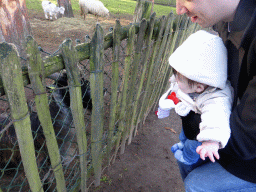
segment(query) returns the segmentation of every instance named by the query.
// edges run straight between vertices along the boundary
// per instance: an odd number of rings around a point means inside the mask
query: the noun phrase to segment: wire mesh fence
[[[186,27],[181,30],[172,31],[174,19],[173,14],[155,21],[152,16],[150,21],[143,20],[140,24],[126,26],[121,28],[121,32],[125,37],[121,38],[122,34],[115,39],[119,23],[109,35],[112,37],[110,46],[105,46],[107,39],[99,47],[104,48],[102,62],[102,69],[92,70],[92,63],[98,63],[92,54],[92,40],[75,46],[73,55],[77,55],[77,68],[80,77],[72,79],[75,75],[66,65],[65,55],[62,49],[56,51],[56,54],[47,54],[42,47],[37,48],[40,52],[44,69],[45,78],[41,78],[45,91],[37,93],[32,82],[30,68],[31,57],[19,59],[27,62],[29,68],[22,71],[22,86],[25,85],[24,90],[28,113],[20,118],[14,118],[13,109],[10,100],[10,92],[6,96],[1,91],[0,104],[0,167],[1,173],[0,177],[1,189],[5,191],[33,191],[28,176],[28,170],[23,165],[25,159],[20,150],[20,141],[15,122],[20,122],[28,118],[30,122],[37,167],[40,180],[40,190],[49,191],[56,191],[62,180],[61,175],[63,171],[64,189],[68,191],[78,191],[85,183],[87,189],[93,181],[101,178],[96,178],[96,169],[93,145],[101,144],[99,154],[102,159],[100,173],[111,162],[115,159],[116,154],[119,149],[123,152],[126,144],[130,142],[134,136],[139,123],[142,123],[164,89],[171,72],[166,61],[171,52],[191,33],[199,29],[198,26],[187,22]],[[39,107],[39,99],[42,95],[46,95],[52,124],[54,132],[46,132],[38,113],[44,106]],[[76,115],[74,107],[82,106],[83,118],[82,134],[86,134],[86,143],[85,150],[82,154],[79,142],[80,134],[77,128]],[[59,154],[60,159],[57,164],[53,165],[53,159],[48,155],[52,149],[47,139],[52,133],[56,139]],[[102,136],[94,140],[95,127],[102,117]],[[76,95],[77,87],[81,88],[82,101],[75,104],[73,99]],[[81,161],[82,157],[86,159],[86,165],[87,174],[83,176]],[[102,75],[103,86],[94,83],[94,79],[98,74]],[[98,105],[101,101],[96,95],[102,95],[103,103],[100,107],[101,115],[97,114]],[[112,81],[117,70],[117,87]],[[96,49],[95,55],[101,54],[101,49]],[[3,77],[3,71],[1,71],[1,85],[6,84],[2,81]],[[73,84],[73,80],[78,81],[79,85]],[[90,47],[90,52],[85,48]],[[113,68],[117,63],[117,69]],[[87,191],[84,187],[81,191]],[[182,21],[180,18],[178,25]],[[30,154],[32,159],[34,154]],[[30,77],[28,81],[28,72]],[[8,92],[5,86],[5,92]],[[92,117],[96,115],[97,119]]]

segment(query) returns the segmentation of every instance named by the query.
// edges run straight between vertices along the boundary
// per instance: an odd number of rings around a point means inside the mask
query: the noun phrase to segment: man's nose
[[[184,6],[182,0],[176,0],[176,13],[179,15],[185,14],[187,11],[186,7]]]

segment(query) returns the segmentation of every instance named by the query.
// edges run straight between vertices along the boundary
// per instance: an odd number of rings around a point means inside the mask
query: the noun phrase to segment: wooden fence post
[[[161,89],[163,85],[161,84],[161,80],[163,77],[165,75],[161,74],[161,72],[166,65],[167,63],[169,65],[167,61],[165,60],[165,56],[167,53],[168,44],[167,39],[171,40],[170,28],[171,28],[174,19],[174,15],[171,13],[170,13],[167,18],[165,30],[161,44],[160,49],[159,47],[159,52],[158,56],[155,61],[155,66],[157,70],[157,72],[155,73],[153,78],[155,79],[154,84],[155,82],[154,90],[155,91],[151,92],[155,94],[151,94],[149,106],[153,107],[152,106],[156,100],[157,100],[160,93],[159,92]],[[162,71],[165,73],[166,73],[166,71]]]
[[[91,127],[91,147],[92,161],[95,177],[95,185],[96,187],[100,185],[101,172],[102,168],[102,147],[103,125],[103,107],[104,103],[103,98],[103,58],[104,54],[103,39],[103,30],[99,24],[97,24],[95,33],[91,41],[90,58],[90,83],[91,89],[92,105],[93,105],[91,118],[92,122]]]
[[[139,87],[137,91],[137,95],[135,101],[135,106],[137,106],[140,98],[141,98],[141,94],[147,71],[148,71],[149,59],[149,55],[151,48],[150,44],[151,44],[153,32],[155,20],[156,13],[153,13],[150,19],[149,25],[148,27],[146,43],[145,44],[146,50],[143,57],[142,62],[144,62],[143,71],[140,78],[140,83]],[[141,120],[139,115],[142,108],[143,107],[136,107],[138,108],[134,108],[132,123],[135,128],[134,135],[134,137],[137,131],[139,121]],[[144,92],[145,95],[148,95],[146,94],[148,93]],[[137,109],[139,109],[138,113],[137,110]]]
[[[65,192],[66,191],[64,174],[61,162],[61,159],[57,142],[54,130],[52,123],[49,109],[48,100],[45,88],[45,85],[41,82],[44,81],[44,68],[39,50],[37,44],[31,36],[27,36],[27,47],[29,76],[31,82],[32,88],[35,94],[35,99],[38,117],[42,126],[46,141],[47,147],[51,162],[51,164],[56,180],[57,186],[57,190]]]
[[[107,158],[109,158],[112,147],[112,142],[113,134],[115,126],[116,119],[117,103],[117,92],[118,88],[119,72],[119,59],[120,43],[120,39],[121,25],[119,20],[117,20],[113,35],[113,57],[112,70],[111,89],[111,95],[110,114],[110,118],[108,134],[107,151]]]
[[[132,64],[131,78],[130,85],[130,91],[128,103],[133,104],[130,112],[130,116],[132,119],[134,110],[132,110],[138,106],[136,106],[134,105],[135,101],[136,89],[137,89],[136,80],[138,72],[140,60],[141,60],[141,57],[143,45],[145,34],[147,27],[147,21],[144,19],[143,19],[140,25],[140,29],[138,34],[137,39],[135,50],[134,57]],[[133,127],[132,122],[131,120],[128,127],[131,126],[131,128],[129,128],[130,133],[130,135],[133,130]],[[132,143],[131,142],[131,137],[129,137],[128,144]]]
[[[133,26],[132,26],[129,31],[128,35],[127,50],[127,55],[125,59],[125,73],[123,79],[123,85],[122,98],[122,102],[120,116],[120,121],[118,129],[116,144],[114,156],[113,161],[114,164],[116,157],[120,143],[121,137],[122,135],[121,154],[124,152],[124,149],[127,138],[127,126],[126,122],[125,113],[126,113],[128,108],[127,105],[128,105],[127,100],[128,87],[130,78],[129,75],[130,74],[131,58],[134,46],[135,31],[135,27]]]
[[[133,19],[133,23],[137,23],[141,21],[143,18],[148,19],[149,19],[151,14],[152,10],[153,3],[149,1],[143,0],[137,0],[137,2],[134,13]]]
[[[142,65],[143,69],[140,79],[140,81],[138,89],[136,91],[136,96],[134,101],[133,112],[132,112],[133,114],[131,120],[131,125],[129,138],[128,143],[132,143],[131,142],[133,136],[133,133],[136,134],[136,131],[134,132],[135,127],[137,127],[136,122],[138,120],[138,116],[137,111],[139,108],[139,106],[138,105],[141,94],[143,84],[145,79],[144,79],[148,65],[148,60],[150,48],[150,45],[154,27],[155,14],[153,14],[150,20],[149,27],[148,27],[146,43],[145,44],[146,50],[143,57],[142,61]]]
[[[77,65],[78,63],[77,53],[72,45],[72,41],[70,39],[66,39],[62,44],[61,50],[68,78],[69,88],[71,103],[70,103],[72,114],[74,121],[76,132],[77,141],[79,150],[80,161],[81,173],[81,183],[80,187],[82,192],[87,192],[87,188],[86,184],[87,178],[87,142],[85,125],[82,100],[81,82],[79,70]]]
[[[22,72],[20,62],[17,51],[15,45],[6,43],[5,42],[0,44],[0,61],[1,75],[6,95],[7,95],[12,116],[14,123],[15,130],[17,137],[24,168],[30,187],[33,192],[43,192],[42,184],[41,183],[36,162],[35,153],[34,143],[31,128],[31,124],[29,116],[28,106],[27,106],[25,94],[22,77]]]
[[[166,17],[164,16],[160,19],[159,29],[160,27],[158,35],[153,47],[151,57],[149,62],[148,77],[146,82],[146,86],[145,91],[147,94],[145,94],[142,100],[142,109],[140,115],[140,119],[143,115],[144,117],[146,116],[145,114],[148,108],[148,103],[150,98],[148,97],[151,95],[153,88],[151,85],[153,80],[153,73],[155,69],[154,66],[154,61],[160,45],[166,21]]]

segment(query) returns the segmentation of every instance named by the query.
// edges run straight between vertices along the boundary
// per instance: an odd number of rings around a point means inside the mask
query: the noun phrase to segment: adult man
[[[196,22],[203,27],[208,27],[212,26],[219,34],[228,50],[228,77],[234,89],[235,96],[234,103],[230,119],[231,136],[227,145],[224,149],[219,150],[220,158],[216,163],[206,162],[202,164],[198,164],[192,167],[179,163],[180,171],[185,184],[186,191],[193,191],[197,192],[204,191],[245,191],[247,192],[256,191],[256,97],[256,0],[176,0],[176,8],[177,14],[186,14],[190,17],[192,22]],[[182,119],[184,132],[193,126],[198,125],[198,117],[194,114],[190,114]],[[193,138],[193,135],[188,136]]]

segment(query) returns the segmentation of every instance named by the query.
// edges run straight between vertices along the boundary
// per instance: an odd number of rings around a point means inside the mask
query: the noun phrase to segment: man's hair
[[[192,80],[186,77],[177,71],[173,68],[172,67],[173,73],[175,76],[177,78],[183,81],[184,80],[186,80],[187,81],[190,88],[191,88],[195,85],[197,85],[195,84],[199,82],[197,82]]]

